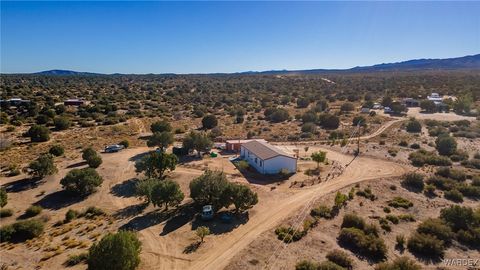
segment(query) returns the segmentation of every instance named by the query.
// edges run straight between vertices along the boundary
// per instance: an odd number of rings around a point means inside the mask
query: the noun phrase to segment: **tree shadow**
[[[140,214],[148,207],[148,204],[144,203],[140,203],[142,204],[132,205],[130,205],[124,208],[119,210],[115,213],[113,214],[114,218],[121,219],[127,218],[139,215]]]
[[[133,178],[126,180],[121,183],[114,185],[111,189],[111,194],[118,197],[122,197],[126,198],[135,196],[135,189],[136,183],[140,180],[137,178]]]
[[[67,207],[71,205],[79,202],[85,199],[86,197],[75,195],[70,192],[63,190],[55,192],[49,194],[45,196],[34,204],[37,205],[41,206],[42,208],[54,210],[58,210],[62,208]]]
[[[16,193],[36,188],[41,184],[47,182],[43,179],[37,178],[22,178],[24,179],[17,180],[3,185],[3,186],[7,192],[11,192]]]
[[[169,219],[166,223],[164,227],[162,232],[159,234],[162,236],[169,234],[169,233],[174,231],[188,223],[193,220],[193,219],[198,211],[197,211],[193,205],[194,204],[189,204],[182,206],[182,209],[174,216]]]
[[[227,223],[222,222],[218,219],[210,221],[205,221],[201,220],[198,216],[192,223],[192,230],[196,230],[199,226],[204,226],[209,228],[211,234],[217,235],[233,231],[236,228],[243,224],[247,223],[249,219],[249,212],[244,212],[236,215],[232,215],[232,219],[231,222]],[[217,213],[220,215],[222,213]]]
[[[179,210],[173,209],[166,211],[162,209],[157,209],[140,216],[138,216],[132,219],[127,223],[120,227],[121,230],[128,230],[139,231],[161,223],[166,220],[173,216]]]
[[[141,159],[152,152],[153,151],[149,151],[141,153],[140,153],[133,156],[129,158],[129,161],[133,161],[135,162]]]
[[[249,168],[248,169],[240,170],[239,171],[241,174],[249,183],[261,185],[265,185],[277,183],[282,183],[288,180],[291,175],[285,176],[281,176],[277,174],[267,175],[265,175],[258,173],[255,169]]]
[[[66,168],[77,168],[88,164],[87,163],[86,161],[79,161],[81,162],[74,163],[67,166]]]
[[[194,252],[200,247],[201,243],[201,241],[197,241],[191,244],[186,247],[185,248],[183,251],[184,254],[189,254]]]

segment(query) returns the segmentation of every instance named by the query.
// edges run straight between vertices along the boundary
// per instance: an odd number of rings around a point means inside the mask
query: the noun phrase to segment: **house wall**
[[[265,161],[265,171],[264,169],[265,174],[273,174],[278,173],[282,168],[286,169],[290,171],[290,173],[295,173],[297,169],[297,161],[295,158],[291,158],[284,156],[279,156],[266,160]]]
[[[240,154],[241,158],[248,162],[250,166],[256,169],[259,173],[264,174],[275,174],[279,172],[282,168],[288,169],[291,173],[295,173],[297,168],[297,161],[295,158],[291,158],[284,156],[278,156],[270,159],[264,160],[261,159],[243,147],[241,147],[241,152]]]

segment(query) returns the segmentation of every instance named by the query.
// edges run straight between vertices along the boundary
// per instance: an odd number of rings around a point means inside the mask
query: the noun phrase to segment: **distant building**
[[[387,113],[388,114],[393,112],[393,110],[389,107],[384,107],[384,113]]]
[[[440,102],[444,99],[437,93],[431,93],[431,95],[427,96],[427,99],[435,102]]]
[[[405,98],[403,101],[404,105],[407,107],[419,107],[420,105],[420,101],[412,98]]]
[[[0,102],[2,105],[5,104],[9,106],[17,106],[26,105],[30,103],[30,100],[24,100],[20,98],[11,98],[7,100],[0,100]]]
[[[249,139],[243,140],[237,139],[239,140],[227,140],[225,146],[226,151],[239,152],[241,148],[242,143],[243,144],[254,140],[264,142],[266,143],[267,141],[263,139]]]
[[[86,103],[84,102],[86,101],[79,99],[68,99],[64,101],[64,105],[67,106],[80,106]]]
[[[383,106],[379,103],[374,103],[372,109],[376,110],[380,109],[383,109]]]
[[[282,169],[286,170],[291,173],[295,173],[297,170],[297,158],[294,157],[286,153],[280,149],[263,141],[255,140],[250,141],[241,145],[241,158],[248,162],[250,166],[254,167],[259,173],[264,174],[275,174],[279,173]]]
[[[362,107],[364,108],[361,108],[360,113],[366,113],[366,114],[370,113],[371,109],[366,107]]]

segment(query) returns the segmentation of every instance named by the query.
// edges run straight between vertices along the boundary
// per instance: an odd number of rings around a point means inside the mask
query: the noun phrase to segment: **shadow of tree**
[[[243,224],[247,223],[249,219],[249,212],[245,212],[236,215],[232,215],[232,219],[231,222],[227,223],[222,222],[217,219],[210,221],[204,221],[200,218],[196,218],[192,223],[192,230],[196,230],[199,226],[205,226],[209,228],[211,234],[215,234],[216,235],[221,234],[232,231],[236,228]],[[217,213],[220,214],[222,213]]]
[[[131,205],[119,210],[115,213],[113,214],[114,218],[121,219],[127,218],[139,215],[140,214],[148,207],[148,204],[144,203],[140,203],[142,204],[132,205]]]
[[[178,209],[173,209],[166,211],[162,209],[157,209],[140,216],[138,216],[132,219],[127,223],[119,228],[123,230],[128,230],[139,231],[156,225],[163,222],[171,217],[177,213]]]
[[[132,178],[127,180],[126,180],[121,183],[114,185],[111,189],[111,193],[114,195],[118,197],[125,197],[125,198],[129,197],[133,197],[135,194],[135,187],[136,183],[140,180],[137,178]]]
[[[188,205],[183,205],[181,211],[180,211],[174,216],[169,219],[166,223],[164,227],[162,232],[159,234],[162,236],[169,234],[169,233],[174,231],[183,226],[189,222],[192,221],[195,216],[197,212],[193,204],[186,204]]]
[[[67,207],[71,205],[79,202],[85,199],[87,197],[84,197],[78,196],[64,190],[54,192],[47,195],[35,203],[33,204],[41,206],[42,208],[54,210],[58,210],[62,208]]]
[[[87,165],[87,162],[85,161],[79,161],[81,162],[74,163],[67,166],[66,168],[76,168]]]
[[[145,156],[151,153],[153,151],[148,151],[146,152],[140,153],[129,158],[129,161],[134,161],[135,163],[138,159],[139,160]]]
[[[183,251],[184,254],[187,254],[195,252],[200,246],[201,245],[201,241],[196,241],[198,242],[195,242],[191,244],[186,247],[185,248]]]
[[[3,185],[7,192],[11,192],[15,193],[24,191],[36,188],[41,184],[47,182],[43,179],[37,178],[25,178],[23,179],[17,180]]]

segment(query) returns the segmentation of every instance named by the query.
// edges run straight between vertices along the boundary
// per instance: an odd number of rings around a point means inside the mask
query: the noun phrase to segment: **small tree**
[[[436,140],[436,148],[440,155],[450,156],[451,155],[455,153],[457,148],[457,144],[456,139],[448,135],[440,135]]]
[[[59,130],[65,130],[69,128],[71,124],[70,120],[64,117],[60,117],[55,117],[54,120],[54,124],[56,129]]]
[[[136,269],[140,262],[139,256],[141,249],[141,243],[134,232],[126,231],[120,231],[114,234],[110,233],[103,237],[99,243],[93,245],[89,250],[88,267],[89,269],[104,270],[114,269],[119,270],[131,270]]]
[[[103,161],[100,155],[97,154],[91,157],[87,160],[87,164],[88,164],[90,168],[97,168],[101,165]]]
[[[85,149],[82,152],[82,159],[86,161],[88,160],[93,156],[97,155],[96,151],[91,147],[89,147]]]
[[[137,173],[144,172],[147,177],[152,178],[163,179],[165,171],[171,171],[175,170],[176,165],[179,159],[174,154],[170,154],[163,152],[159,152],[155,151],[150,153],[138,161],[137,161],[135,165]]]
[[[323,151],[319,151],[311,154],[311,159],[317,163],[317,169],[319,168],[319,164],[322,162],[325,162],[327,153]]]
[[[425,111],[429,113],[433,113],[436,112],[436,106],[434,102],[430,100],[424,100],[420,102],[420,108]]]
[[[174,137],[172,133],[167,131],[162,131],[164,132],[157,132],[155,133],[148,139],[147,144],[148,147],[152,147],[157,146],[163,151],[170,145],[174,142]]]
[[[150,178],[148,179],[142,180],[136,183],[135,190],[135,195],[144,199],[146,204],[148,205],[151,201],[152,197],[152,193],[153,189],[155,186],[159,181],[158,179],[154,179]]]
[[[417,192],[419,192],[423,191],[424,185],[424,180],[423,182],[424,175],[412,172],[404,175],[403,178],[402,185],[407,188]]]
[[[204,129],[211,129],[217,126],[218,125],[218,121],[216,117],[213,115],[207,115],[203,117],[202,121],[202,125]]]
[[[0,207],[2,207],[2,208],[7,204],[8,200],[8,196],[6,191],[4,187],[0,188]]]
[[[158,121],[151,124],[151,129],[152,133],[170,132],[172,131],[172,127],[171,126],[167,121],[163,120],[162,121]]]
[[[168,210],[168,206],[176,206],[182,202],[184,198],[184,195],[180,188],[180,186],[175,182],[171,180],[167,179],[167,180],[159,182],[155,185],[153,187],[151,195],[151,200],[154,206],[159,206],[163,204],[165,205],[165,209]]]
[[[234,205],[237,212],[242,211],[244,211],[250,208],[254,205],[258,203],[258,198],[257,193],[253,192],[250,188],[244,185],[238,184],[230,184],[230,188],[229,186],[231,196],[231,200]]]
[[[210,231],[208,227],[204,226],[201,226],[197,228],[195,232],[196,232],[196,234],[200,239],[200,243],[203,243],[206,236],[210,235]]]
[[[341,111],[343,112],[347,112],[355,110],[355,108],[354,104],[349,102],[346,102],[341,105]]]
[[[47,127],[39,125],[33,125],[26,133],[25,135],[31,138],[31,142],[44,142],[49,140],[50,138],[50,131]]]
[[[191,181],[189,186],[190,188],[190,197],[199,205],[206,205],[208,204],[213,205],[214,209],[218,210],[222,207],[226,207],[231,204],[231,200],[229,196],[225,196],[225,192],[228,192],[229,184],[224,173],[219,171],[213,171],[207,170],[200,176]]]
[[[207,151],[213,144],[207,134],[193,131],[186,135],[183,141],[183,148],[187,149],[188,151],[192,150],[196,150],[197,151],[199,156],[202,151]]]
[[[60,145],[56,145],[52,146],[49,150],[49,153],[53,155],[59,157],[57,156],[62,156],[64,153],[64,148]]]
[[[56,173],[58,171],[54,163],[53,155],[49,154],[43,154],[34,161],[29,164],[27,170],[28,168],[28,173],[34,177],[39,178],[43,178],[48,175],[52,175]]]
[[[89,195],[95,191],[97,187],[101,185],[103,181],[102,177],[92,168],[85,168],[81,169],[74,169],[68,172],[66,176],[61,179],[60,183],[65,190],[69,191],[81,196]]]
[[[407,132],[413,133],[417,133],[421,132],[422,127],[420,122],[418,120],[412,119],[407,123],[406,128]]]
[[[304,149],[306,156],[309,149],[309,146],[305,146]]]

